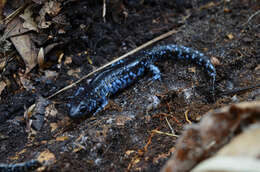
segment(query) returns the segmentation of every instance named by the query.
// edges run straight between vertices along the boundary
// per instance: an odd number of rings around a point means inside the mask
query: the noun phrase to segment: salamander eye
[[[81,104],[79,108],[79,110],[82,114],[83,113],[87,111],[87,106],[85,104]]]

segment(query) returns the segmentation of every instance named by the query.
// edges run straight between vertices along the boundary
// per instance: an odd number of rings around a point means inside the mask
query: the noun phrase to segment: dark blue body
[[[204,68],[210,77],[212,81],[212,88],[214,92],[214,86],[216,74],[215,68],[208,57],[201,53],[195,50],[183,46],[173,45],[165,45],[163,46],[158,46],[146,51],[141,52],[136,58],[132,57],[129,57],[119,61],[106,68],[94,77],[92,81],[89,84],[87,88],[80,87],[76,92],[73,97],[73,102],[69,104],[70,110],[69,115],[73,118],[77,118],[94,114],[100,111],[107,105],[109,96],[113,95],[120,90],[125,88],[137,80],[137,78],[143,75],[147,70],[152,71],[154,75],[153,78],[155,80],[160,78],[160,70],[153,64],[157,61],[166,59],[181,60],[188,61],[196,64]],[[84,95],[82,99],[82,94]]]
[[[31,172],[42,166],[42,164],[37,160],[31,160],[23,163],[13,164],[0,164],[0,172]]]

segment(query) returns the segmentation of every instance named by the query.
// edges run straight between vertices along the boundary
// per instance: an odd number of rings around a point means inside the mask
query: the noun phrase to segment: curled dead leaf
[[[8,38],[9,36],[11,40],[17,50],[21,56],[26,66],[26,73],[30,72],[37,64],[37,51],[38,51],[31,39],[30,36],[30,34],[24,34],[30,30],[24,28],[22,23],[21,21],[18,17],[14,19],[8,24],[6,29],[5,32],[7,35]]]
[[[219,60],[217,60],[219,59],[215,57],[211,57],[211,63],[215,66],[219,66],[221,64]]]
[[[69,137],[67,136],[59,136],[61,137],[57,137],[56,140],[57,141],[65,141],[69,139]]]
[[[58,127],[57,123],[50,123],[51,131],[51,132],[55,131]]]
[[[41,47],[38,53],[37,60],[38,64],[40,69],[44,69],[44,49]]]
[[[23,27],[29,29],[27,30],[32,30],[38,32],[37,24],[35,23],[33,17],[32,19],[33,12],[31,10],[31,6],[28,6],[24,11],[24,13],[19,16],[24,20]]]
[[[6,84],[4,81],[0,81],[0,96],[2,92],[4,90],[6,86]],[[1,100],[1,96],[0,98]]]
[[[22,84],[23,87],[28,91],[35,90],[35,88],[29,79],[28,79],[24,76],[20,76],[20,80]]]
[[[227,35],[228,40],[229,39],[233,39],[234,37],[232,33],[228,34]]]
[[[191,125],[184,131],[182,135],[178,140],[176,146],[176,150],[172,157],[168,161],[161,171],[162,172],[184,172],[189,171],[201,161],[211,156],[215,153],[235,135],[236,131],[241,131],[241,128],[244,128],[249,125],[254,122],[260,121],[260,101],[253,102],[245,102],[233,105],[228,106],[214,111],[210,111],[204,115],[200,123]],[[249,148],[245,148],[246,151]],[[259,148],[256,149],[259,150]]]
[[[52,164],[56,162],[56,158],[55,155],[48,150],[44,150],[46,151],[41,152],[37,159],[39,162],[46,164]]]

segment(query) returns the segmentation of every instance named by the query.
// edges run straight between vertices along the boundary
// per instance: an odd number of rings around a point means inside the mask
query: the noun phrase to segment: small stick
[[[103,0],[103,9],[102,16],[105,23],[106,21],[105,17],[106,15],[106,0]]]
[[[185,113],[185,117],[186,121],[190,124],[192,124],[192,123],[188,118],[188,116],[189,110],[186,110]]]
[[[255,84],[257,85],[249,86],[242,88],[235,89],[231,91],[225,91],[219,94],[222,96],[226,95],[230,95],[231,96],[232,95],[245,93],[247,91],[258,88],[259,86],[260,88],[260,84]]]
[[[174,129],[172,127],[167,118],[166,116],[165,119],[173,135],[175,135]]]
[[[153,39],[138,47],[123,55],[117,58],[95,70],[84,76],[75,82],[67,86],[56,92],[48,97],[46,98],[49,99],[66,90],[71,88],[75,86],[82,81],[95,73],[116,62],[125,58],[128,56],[133,54],[145,48],[150,45],[174,34],[178,32],[178,30],[172,29],[172,30]]]
[[[249,20],[253,20],[251,19],[260,13],[260,10],[257,11],[252,15],[248,18],[247,22],[246,22],[241,26],[243,26],[249,23],[251,21]]]
[[[160,131],[155,129],[156,130],[152,130],[153,133],[161,134],[169,136],[176,137],[178,138],[180,136],[173,134],[169,133]]]

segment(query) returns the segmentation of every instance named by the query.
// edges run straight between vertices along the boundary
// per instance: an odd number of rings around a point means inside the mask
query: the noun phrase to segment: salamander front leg
[[[158,67],[152,64],[148,66],[148,69],[153,73],[153,77],[149,80],[152,81],[157,80],[161,80],[161,73]]]
[[[93,113],[93,117],[94,116],[102,110],[103,110],[108,103],[108,100],[105,98],[102,99],[102,103],[101,106]]]

